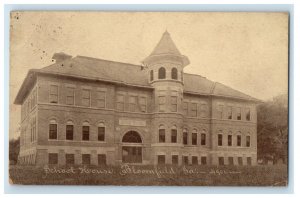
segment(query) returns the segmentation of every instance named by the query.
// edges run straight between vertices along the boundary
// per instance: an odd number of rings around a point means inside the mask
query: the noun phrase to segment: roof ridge
[[[139,67],[141,67],[141,65],[140,65],[129,63],[117,61],[115,61],[104,59],[97,58],[85,56],[79,55],[78,55],[75,57],[74,58],[78,57],[76,58],[82,58],[94,60],[109,62],[122,64],[127,65]]]
[[[197,74],[185,73],[184,71],[184,74],[196,76],[204,78],[208,80],[207,78],[201,75]]]

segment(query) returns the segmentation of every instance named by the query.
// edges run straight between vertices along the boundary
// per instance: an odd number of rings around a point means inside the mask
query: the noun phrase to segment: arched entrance
[[[125,163],[142,163],[142,140],[139,134],[135,131],[129,131],[123,136],[122,141],[122,162]]]

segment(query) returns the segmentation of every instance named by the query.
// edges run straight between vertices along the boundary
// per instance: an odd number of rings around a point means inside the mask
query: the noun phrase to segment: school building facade
[[[47,164],[62,165],[69,164],[82,165],[117,165],[122,163],[141,164],[216,165],[257,165],[257,126],[256,107],[258,100],[222,84],[211,81],[199,75],[183,73],[183,69],[189,64],[189,59],[180,53],[169,35],[166,31],[151,54],[143,60],[144,67],[136,65],[80,56],[72,57],[63,53],[58,53],[53,56],[55,63],[41,69],[30,69],[21,87],[15,100],[15,104],[21,105],[21,120],[20,151],[18,163],[22,164],[43,165]]]

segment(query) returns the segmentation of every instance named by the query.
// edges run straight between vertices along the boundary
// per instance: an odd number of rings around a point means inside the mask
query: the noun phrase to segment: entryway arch
[[[127,131],[122,138],[122,162],[125,163],[142,163],[142,139],[139,133],[135,131]]]

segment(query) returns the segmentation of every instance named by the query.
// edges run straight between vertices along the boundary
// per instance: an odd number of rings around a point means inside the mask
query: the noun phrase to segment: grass
[[[123,166],[114,167],[110,166],[104,167],[98,167],[94,166],[86,167],[81,166],[67,167],[42,167],[11,165],[9,171],[11,184],[21,184],[30,185],[34,184],[41,185],[112,185],[155,186],[283,186],[287,185],[287,165],[277,166],[244,166],[240,167],[236,166],[231,167],[203,166],[173,167],[175,166]]]

